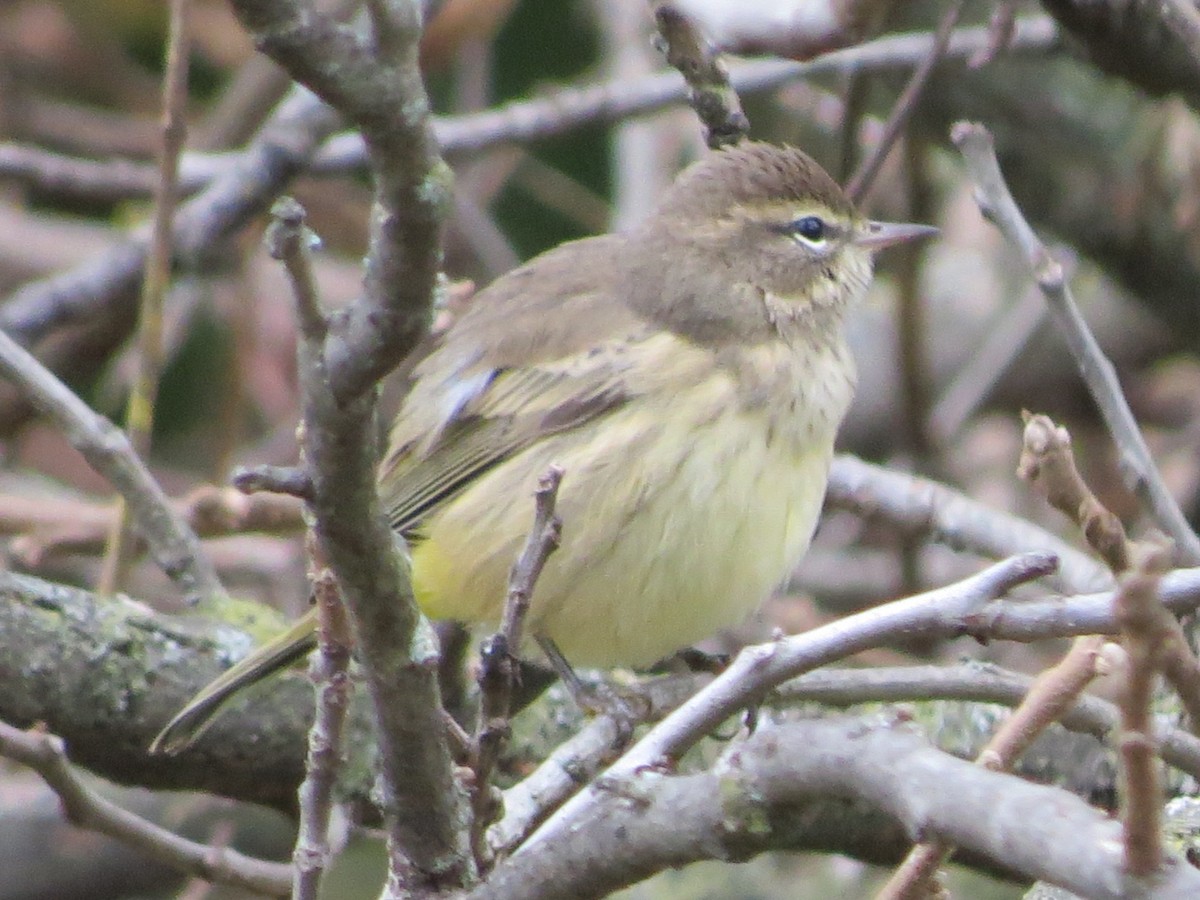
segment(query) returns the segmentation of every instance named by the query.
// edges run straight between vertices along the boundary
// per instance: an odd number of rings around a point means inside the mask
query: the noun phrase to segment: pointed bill
[[[912,223],[893,223],[870,221],[865,224],[859,232],[854,241],[857,245],[877,250],[900,243],[939,234],[939,229],[928,225]]]

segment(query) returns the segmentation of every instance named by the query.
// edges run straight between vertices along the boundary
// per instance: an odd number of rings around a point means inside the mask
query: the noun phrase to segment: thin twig
[[[1054,553],[1059,560],[1059,569],[1047,578],[1066,594],[1093,591],[1113,584],[1107,569],[1085,553],[1038,525],[991,507],[935,481],[907,473],[889,470],[846,454],[834,458],[830,473],[827,500],[831,507],[850,511],[866,519],[882,521],[905,532],[921,535],[957,550],[998,560],[1021,552],[1040,551]]]
[[[973,69],[982,68],[993,61],[1010,46],[1015,30],[1019,3],[1015,0],[1000,0],[992,14],[988,26],[990,40],[988,46],[970,57],[967,65]]]
[[[742,109],[738,95],[730,83],[728,71],[720,60],[719,55],[709,44],[692,21],[670,2],[660,2],[655,9],[655,16],[668,63],[679,71],[688,85],[689,101],[704,127],[706,144],[712,149],[737,143],[748,133],[750,124]]]
[[[12,381],[62,431],[69,441],[87,460],[127,501],[138,534],[146,541],[152,557],[168,576],[177,582],[189,598],[206,600],[224,594],[215,570],[205,555],[196,535],[171,505],[167,497],[139,457],[134,453],[124,433],[104,417],[93,411],[72,391],[6,334],[0,331],[0,374]]]
[[[154,211],[141,288],[139,308],[137,368],[127,401],[126,428],[133,451],[145,460],[149,458],[159,380],[165,361],[163,334],[163,307],[171,276],[172,230],[177,201],[178,172],[187,134],[186,110],[189,66],[189,18],[190,0],[170,0],[167,54],[163,87],[162,137],[158,160],[159,174],[154,201]],[[118,499],[119,515],[110,536],[98,582],[99,592],[108,594],[119,588],[131,559],[133,544],[128,511],[123,500]]]
[[[313,485],[311,475],[305,470],[298,467],[286,466],[260,465],[252,467],[244,467],[236,469],[231,478],[232,485],[243,493],[250,494],[264,491],[292,496],[307,501],[313,498]]]
[[[328,323],[319,298],[312,266],[311,251],[317,240],[306,225],[304,208],[295,200],[286,196],[278,199],[271,208],[271,221],[264,239],[271,258],[283,262],[292,286],[302,335],[307,341],[323,341],[328,329]]]
[[[180,870],[208,880],[238,886],[245,890],[277,897],[287,896],[291,889],[290,866],[253,859],[228,848],[218,848],[184,839],[100,797],[79,778],[67,760],[61,738],[37,730],[21,731],[0,721],[0,755],[31,767],[60,798],[66,818],[76,825],[116,839]]]
[[[312,570],[310,577],[318,615],[318,648],[311,661],[310,673],[317,692],[316,714],[309,736],[305,779],[299,790],[300,816],[293,856],[293,900],[315,900],[331,857],[329,827],[337,776],[342,764],[347,715],[353,691],[353,683],[349,675],[352,641],[348,619],[332,572],[321,564],[317,543],[310,534],[307,542]]]
[[[471,843],[477,864],[484,871],[490,864],[486,833],[499,811],[490,782],[510,731],[511,699],[519,669],[517,655],[523,643],[524,622],[536,583],[547,560],[559,545],[562,523],[555,510],[563,469],[553,465],[540,480],[535,495],[535,514],[532,527],[510,574],[500,631],[486,641],[481,649],[482,663],[480,674],[480,709],[472,767],[473,775]]]
[[[1076,521],[1088,542],[1109,564],[1115,575],[1128,569],[1130,557],[1139,551],[1137,545],[1129,540],[1119,519],[1102,505],[1079,475],[1071,453],[1069,434],[1045,416],[1026,415],[1026,430],[1020,470],[1021,476],[1033,479],[1043,489],[1052,505]],[[1200,665],[1177,619],[1158,602],[1154,614],[1157,639],[1156,653],[1157,663],[1177,693],[1194,728],[1200,728]]]
[[[1095,497],[1076,469],[1069,434],[1045,416],[1025,414],[1025,431],[1018,476],[1036,486],[1052,505],[1074,521],[1095,551],[1106,560],[1115,576],[1128,566],[1128,543],[1121,522]],[[1065,657],[1040,675],[1019,707],[999,728],[975,761],[997,771],[1008,771],[1041,732],[1063,715],[1096,675],[1096,659],[1106,641],[1102,636],[1077,637]],[[954,850],[951,846],[934,841],[916,845],[877,896],[877,900],[918,900],[929,895],[935,874]]]
[[[955,125],[950,136],[962,154],[977,188],[976,197],[982,211],[1020,251],[1046,299],[1052,316],[1069,349],[1092,396],[1100,410],[1120,454],[1124,479],[1148,507],[1156,522],[1176,542],[1179,559],[1192,565],[1200,563],[1200,541],[1165,485],[1124,396],[1112,364],[1103,353],[1079,311],[1059,264],[1053,259],[1018,208],[1004,180],[996,158],[991,134],[981,125],[962,122]]]
[[[892,147],[913,113],[935,67],[946,55],[954,29],[963,8],[964,0],[951,0],[945,11],[936,31],[928,54],[914,71],[888,117],[878,144],[870,156],[865,160],[846,186],[846,194],[854,204],[860,204],[870,190]]]
[[[37,567],[48,557],[58,553],[95,553],[101,551],[117,513],[111,503],[100,503],[77,499],[56,500],[0,493],[0,534],[16,534],[9,548],[14,556],[30,567]],[[200,538],[252,533],[295,535],[303,530],[300,505],[291,497],[264,494],[248,497],[236,489],[202,485],[171,504]],[[145,547],[139,537],[139,548]]]
[[[1120,740],[1124,842],[1127,870],[1136,875],[1147,875],[1157,870],[1162,860],[1160,817],[1163,802],[1151,707],[1159,673],[1170,665],[1181,687],[1180,694],[1195,723],[1197,710],[1194,704],[1200,693],[1194,683],[1198,665],[1179,624],[1159,600],[1159,580],[1169,566],[1169,553],[1164,547],[1130,542],[1118,518],[1102,505],[1079,476],[1071,451],[1069,435],[1047,417],[1026,415],[1025,441],[1019,473],[1039,486],[1053,505],[1075,520],[1092,547],[1107,561],[1115,574],[1124,574],[1113,602],[1113,614],[1120,627],[1126,662],[1121,703],[1122,735]]]
[[[1161,661],[1159,650],[1162,640],[1158,587],[1161,576],[1169,567],[1169,554],[1162,548],[1143,544],[1132,556],[1132,566],[1122,580],[1114,602],[1114,614],[1121,625],[1122,645],[1128,658],[1124,688],[1120,698],[1122,729],[1120,751],[1123,790],[1122,797],[1122,819],[1126,870],[1134,876],[1147,876],[1159,870],[1163,860],[1161,815],[1164,800],[1153,713],[1154,692]]]
[[[352,688],[348,673],[352,643],[351,631],[334,572],[326,564],[312,515],[306,515],[309,527],[305,542],[312,590],[317,606],[318,626],[318,652],[311,661],[310,672],[318,692],[313,728],[309,729],[305,779],[300,788],[300,824],[293,853],[293,900],[315,900],[330,861],[329,828],[335,782],[341,763],[346,719]],[[306,227],[304,207],[290,197],[282,197],[272,206],[272,218],[264,240],[271,256],[283,263],[293,290],[301,334],[301,360],[312,355],[312,346],[319,346],[329,330],[311,268],[312,235]],[[307,428],[304,424],[297,430],[301,449],[300,472],[308,473],[305,449]]]
[[[1018,475],[1041,490],[1048,502],[1078,526],[1088,543],[1106,563],[1114,574],[1122,573],[1129,565],[1127,536],[1119,519],[1099,501],[1078,472],[1071,447],[1071,439],[1066,429],[1055,424],[1049,417],[1025,412],[1023,416],[1025,424],[1022,451],[1018,467]]]

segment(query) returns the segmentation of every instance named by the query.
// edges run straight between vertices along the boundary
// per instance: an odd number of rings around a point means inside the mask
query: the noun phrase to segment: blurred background
[[[1192,516],[1200,490],[1200,309],[1197,305],[1200,197],[1200,59],[1179,60],[1169,36],[1131,27],[1121,54],[1104,28],[1078,19],[1071,3],[1044,3],[967,4],[960,27],[983,29],[998,10],[1030,25],[989,55],[956,51],[940,65],[862,206],[871,217],[938,223],[941,239],[884,255],[872,294],[852,318],[851,339],[860,370],[858,397],[843,431],[840,448],[891,468],[940,480],[987,504],[1031,518],[1078,544],[1072,532],[1015,478],[1023,408],[1049,413],[1069,425],[1085,477],[1105,502],[1139,530],[1139,507],[1121,484],[1114,451],[1022,261],[980,215],[947,131],[963,117],[987,124],[1017,201],[1067,267],[1085,316],[1114,363],[1171,490]],[[0,6],[0,326],[22,338],[97,409],[121,422],[136,361],[136,286],[55,306],[24,303],[58,277],[120,254],[125,239],[148,220],[156,171],[167,9],[157,0],[10,0]],[[623,122],[603,115],[531,140],[466,140],[489,110],[607,83],[615,97],[635,97],[665,65],[655,43],[652,10],[641,0],[449,0],[436,6],[421,56],[439,125],[461,138],[447,150],[457,181],[446,237],[446,318],[480,286],[532,255],[571,238],[628,227],[646,213],[678,169],[705,149],[695,114],[681,103]],[[166,361],[159,387],[150,462],[170,494],[198,509],[237,465],[295,462],[297,408],[292,301],[282,273],[261,248],[262,215],[180,258],[165,307]],[[112,514],[111,493],[57,430],[41,421],[11,388],[0,384],[0,553],[9,568],[92,588]],[[723,646],[813,624],[968,574],[979,561],[834,509],[786,591]],[[0,898],[168,896],[180,882],[108,841],[59,824],[57,805],[32,775],[0,763]],[[843,182],[879,142],[883,122],[919,55],[897,53],[887,64],[846,62],[742,96],[754,137],[801,145]],[[257,134],[290,83],[254,50],[224,1],[192,0],[184,187],[191,193]],[[317,271],[325,302],[342,304],[359,290],[370,201],[369,177],[354,159],[332,157],[291,185],[322,242]],[[214,523],[206,543],[228,587],[293,615],[307,604],[298,510],[284,503],[272,520],[249,527]],[[870,872],[851,860],[772,858],[747,867],[705,867],[660,877],[627,897],[869,896]],[[784,32],[740,34],[733,4],[680,3],[708,21],[715,41],[747,53],[781,50],[802,60],[888,33],[929,32],[945,10],[943,1],[845,3],[857,15],[817,41]],[[223,803],[119,791],[116,797],[212,841],[251,840],[251,852],[288,854],[286,826]],[[861,661],[978,656],[1035,672],[1057,649],[957,644],[881,651]],[[180,607],[174,588],[148,563],[125,572],[122,590],[163,610]],[[1013,886],[972,882],[962,897],[1017,897]],[[382,871],[365,843],[357,874]],[[196,883],[180,896],[230,896]],[[338,881],[328,896],[355,896]]]

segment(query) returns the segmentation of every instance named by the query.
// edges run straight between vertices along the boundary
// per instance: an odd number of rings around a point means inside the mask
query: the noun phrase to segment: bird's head
[[[834,180],[810,156],[792,147],[756,142],[746,142],[708,155],[681,174],[650,218],[631,237],[634,251],[642,256],[640,271],[659,270],[658,293],[668,312],[720,327],[723,319],[745,334],[753,318],[761,319],[764,297],[802,317],[822,309],[840,309],[863,294],[871,278],[873,252],[890,245],[937,232],[930,226],[869,221],[857,211]]]

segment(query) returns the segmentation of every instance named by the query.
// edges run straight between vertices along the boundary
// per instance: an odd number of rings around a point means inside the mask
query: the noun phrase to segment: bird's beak
[[[899,243],[935,235],[940,232],[936,227],[912,223],[891,223],[870,221],[860,228],[854,240],[856,245],[873,250],[879,250]]]

